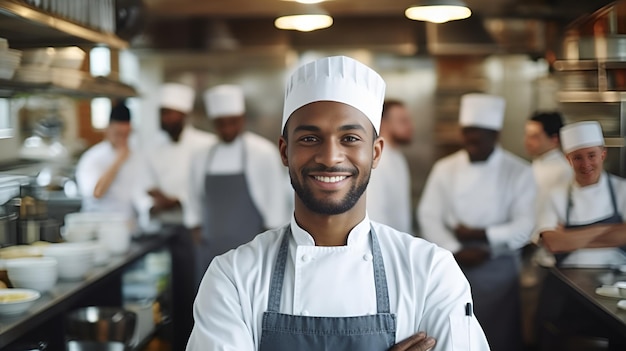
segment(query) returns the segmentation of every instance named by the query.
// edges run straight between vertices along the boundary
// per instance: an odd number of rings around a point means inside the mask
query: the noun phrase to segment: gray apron
[[[573,206],[571,198],[571,186],[568,192],[568,195],[566,211],[565,222],[564,227],[568,229],[582,228],[594,225],[601,224],[616,224],[623,223],[623,219],[618,211],[615,193],[609,176],[607,173],[607,181],[613,209],[613,214],[601,220],[592,223],[581,225],[574,225],[570,224],[570,215],[571,207]],[[555,254],[557,265],[561,263],[570,253],[563,253],[561,254]]]
[[[283,238],[272,275],[269,292],[268,309],[263,315],[260,351],[350,351],[354,350],[363,351],[385,351],[395,344],[396,319],[394,315],[390,313],[390,308],[388,290],[382,254],[373,227],[370,231],[370,237],[372,242],[373,260],[377,306],[377,314],[373,315],[346,317],[322,317],[280,314],[280,303],[291,232],[289,225],[283,232]]]
[[[244,146],[242,159],[244,164],[244,172],[237,174],[214,175],[206,174],[204,183],[205,193],[202,226],[202,242],[195,246],[196,258],[196,280],[198,287],[205,272],[213,258],[246,243],[264,230],[263,218],[253,202],[246,180],[245,171],[245,165],[246,155]],[[215,146],[208,154],[205,169],[209,169],[215,150]]]
[[[603,337],[607,334],[601,323],[597,323],[595,317],[585,314],[584,310],[577,308],[579,301],[574,301],[569,297],[564,297],[561,292],[560,284],[553,274],[548,274],[542,288],[539,298],[537,312],[537,333],[540,346],[545,349],[553,349],[562,345],[559,333],[564,331],[572,335],[581,335],[597,337]],[[564,227],[569,229],[586,227],[598,224],[612,224],[623,223],[623,219],[618,211],[615,193],[610,178],[607,173],[607,179],[613,210],[613,214],[601,220],[581,225],[571,225],[570,220],[570,214],[573,204],[571,198],[571,186],[568,194]],[[554,254],[558,267],[570,253]],[[577,321],[575,326],[568,321]]]
[[[517,256],[511,255],[503,255],[487,261],[479,266],[471,268],[462,268],[470,284],[474,302],[474,312],[484,331],[492,351],[506,351],[521,350],[523,345],[521,330],[521,311],[519,275],[519,260]]]

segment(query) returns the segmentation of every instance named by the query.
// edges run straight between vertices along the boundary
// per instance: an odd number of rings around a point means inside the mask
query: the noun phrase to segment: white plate
[[[616,286],[608,285],[603,285],[603,286],[596,288],[595,293],[602,296],[606,297],[617,298],[622,298],[617,287]]]

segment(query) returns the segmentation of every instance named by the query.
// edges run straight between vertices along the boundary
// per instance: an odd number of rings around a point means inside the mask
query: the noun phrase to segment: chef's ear
[[[374,140],[373,147],[373,158],[372,167],[374,170],[377,166],[382,156],[382,153],[384,145],[384,138],[380,136],[379,136]]]
[[[287,148],[287,141],[286,136],[284,133],[283,135],[279,137],[278,145],[279,147],[279,151],[282,162],[284,166],[288,167]]]

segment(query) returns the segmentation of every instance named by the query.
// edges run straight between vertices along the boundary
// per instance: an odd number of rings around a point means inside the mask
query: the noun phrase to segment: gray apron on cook
[[[492,351],[508,351],[521,350],[523,345],[521,330],[521,309],[519,275],[520,265],[518,257],[514,255],[504,255],[489,260],[479,266],[470,268],[462,268],[470,284],[474,302],[474,311],[477,318],[484,331]]]
[[[601,323],[597,323],[596,317],[585,314],[583,309],[577,308],[579,301],[572,301],[571,297],[566,298],[561,294],[560,284],[553,274],[549,274],[544,283],[539,298],[537,312],[537,333],[540,347],[554,349],[553,342],[560,346],[561,341],[556,331],[564,330],[572,335],[581,335],[599,337],[604,337],[606,333]],[[568,229],[582,228],[598,224],[614,224],[623,223],[623,219],[618,210],[615,193],[610,178],[607,173],[607,179],[613,210],[613,214],[601,220],[581,225],[571,225],[570,220],[570,214],[573,204],[571,198],[571,186],[568,192],[568,195],[564,227]],[[558,266],[565,260],[570,253],[554,254]],[[576,321],[575,327],[570,321]]]
[[[623,223],[623,219],[618,211],[615,193],[609,176],[607,173],[607,181],[613,209],[613,214],[608,217],[598,221],[582,225],[574,225],[570,224],[570,213],[572,205],[571,194],[571,186],[569,190],[567,202],[565,222],[564,227],[568,229],[582,228],[594,225],[601,224],[616,224]],[[561,254],[555,254],[557,265],[558,265],[571,253],[563,253]]]
[[[244,145],[242,161],[244,165],[242,173],[234,174],[206,174],[205,179],[205,192],[202,225],[202,242],[195,246],[196,258],[196,280],[199,285],[205,272],[213,258],[248,242],[264,230],[263,218],[253,202],[246,180],[245,171],[246,154]],[[214,146],[208,154],[205,169],[209,169],[215,150]]]
[[[350,351],[354,350],[363,351],[387,351],[395,342],[396,318],[390,311],[389,297],[383,259],[374,229],[369,230],[372,243],[373,263],[377,304],[377,314],[373,315],[346,317],[322,317],[280,314],[280,304],[291,230],[289,224],[283,232],[283,238],[273,271],[269,290],[268,309],[263,315],[260,351]]]

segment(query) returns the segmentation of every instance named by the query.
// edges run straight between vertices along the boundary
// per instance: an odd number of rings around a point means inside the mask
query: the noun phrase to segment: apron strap
[[[611,180],[610,176],[607,172],[607,181],[611,199],[612,204],[613,208],[613,216],[617,216],[618,214],[618,209],[617,204],[616,197],[613,186]]]
[[[377,309],[378,313],[390,313],[390,306],[387,282],[383,258],[376,233],[372,226],[370,230],[370,235],[372,242],[374,276],[375,282],[377,305]]]
[[[267,311],[279,313],[280,308],[280,304],[284,279],[286,262],[288,256],[289,242],[289,238],[291,234],[290,223],[283,231],[283,236],[273,271],[271,277]],[[390,313],[390,306],[387,282],[382,253],[379,245],[378,238],[372,226],[370,232],[370,237],[372,242],[373,260],[373,267],[376,293],[377,309],[377,313]]]

